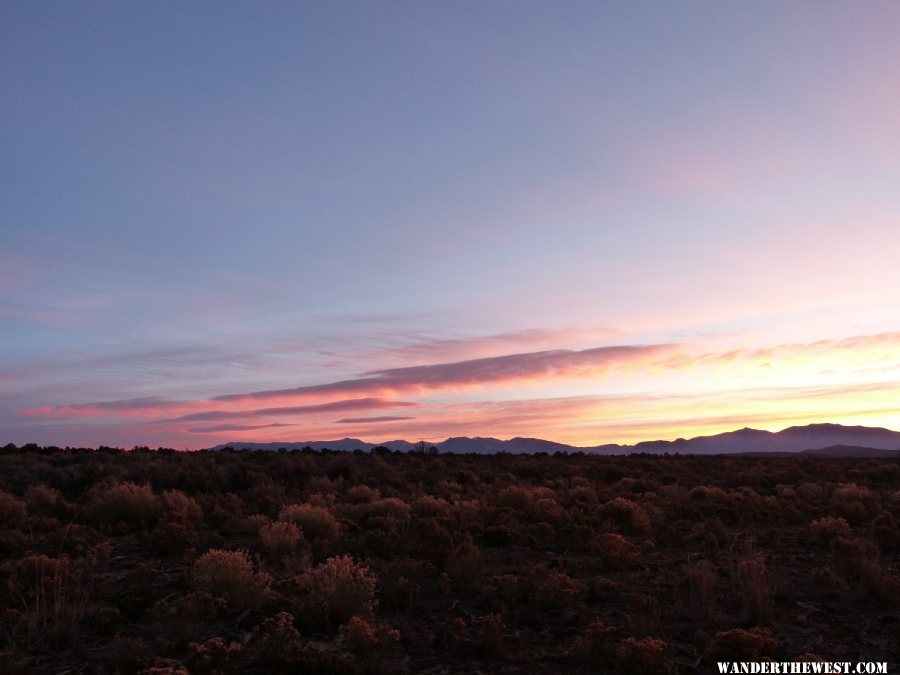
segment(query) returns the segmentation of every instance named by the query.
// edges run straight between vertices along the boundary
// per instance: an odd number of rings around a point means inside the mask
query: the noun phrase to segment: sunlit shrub
[[[429,495],[425,495],[417,499],[412,506],[412,512],[418,518],[424,518],[428,517],[439,518],[449,518],[450,506],[447,500]]]
[[[193,527],[203,521],[203,512],[196,500],[179,490],[166,490],[159,496],[163,512],[167,520],[185,527]]]
[[[285,521],[278,521],[262,527],[259,531],[259,536],[263,552],[269,561],[275,563],[283,563],[293,558],[303,549],[306,542],[304,537],[300,530],[295,524]]]
[[[341,627],[339,632],[341,641],[353,652],[359,655],[363,655],[368,653],[374,648],[377,643],[376,632],[369,622],[358,616],[353,616],[345,623]]]
[[[193,582],[196,590],[203,591],[226,600],[230,610],[238,610],[257,606],[266,597],[271,579],[263,572],[254,572],[253,565],[247,552],[212,549],[198,558],[193,565]]]
[[[298,526],[306,538],[310,540],[332,540],[339,537],[341,530],[340,523],[328,509],[323,507],[309,504],[291,504],[283,507],[279,514],[279,520],[290,522]]]
[[[844,518],[831,516],[826,516],[813,521],[810,525],[810,532],[814,540],[823,544],[830,544],[835,540],[839,538],[852,538],[852,531],[848,523]]]
[[[649,516],[640,505],[628,499],[617,497],[603,505],[603,513],[625,531],[637,534],[647,534],[651,528]]]
[[[239,642],[233,641],[226,642],[222,637],[216,636],[201,642],[194,642],[189,644],[190,656],[189,661],[194,673],[213,675],[226,672],[232,672],[236,666],[236,662],[241,656],[243,648]]]

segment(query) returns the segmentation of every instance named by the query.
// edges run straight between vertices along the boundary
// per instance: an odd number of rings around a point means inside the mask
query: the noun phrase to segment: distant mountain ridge
[[[769,454],[802,453],[813,455],[840,457],[900,457],[900,432],[879,427],[847,426],[836,424],[811,424],[804,426],[793,426],[777,432],[772,432],[747,428],[720,434],[668,441],[648,441],[630,445],[609,444],[585,447],[574,446],[535,438],[514,438],[507,440],[485,437],[452,437],[441,442],[424,444],[426,448],[435,447],[439,452],[461,454],[494,454],[502,452],[514,454],[528,454],[565,452],[569,453],[580,452],[599,455],[619,455],[637,453],[662,454]],[[345,451],[361,450],[369,451],[376,447],[405,452],[417,449],[422,444],[401,440],[372,443],[350,438],[328,441],[278,442],[261,443],[235,442],[215,446],[208,450],[217,451],[230,447],[235,449],[276,451],[282,448],[293,450],[307,447],[317,450],[327,449]]]

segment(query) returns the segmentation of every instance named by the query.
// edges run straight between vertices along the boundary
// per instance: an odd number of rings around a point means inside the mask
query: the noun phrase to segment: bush
[[[450,552],[446,559],[445,568],[446,573],[457,589],[464,592],[471,590],[480,582],[483,571],[483,559],[480,551],[469,537]]]
[[[262,572],[254,572],[252,563],[246,551],[228,551],[220,549],[213,549],[206,552],[195,561],[193,568],[193,581],[195,589],[223,599],[227,602],[230,610],[237,611],[258,606],[267,594],[271,580],[268,575]]]
[[[632,637],[626,639],[621,642],[616,652],[616,658],[621,672],[630,675],[654,675],[674,672],[672,664],[666,660],[664,656],[667,646],[665,642],[650,637],[639,640]]]
[[[337,539],[341,531],[340,524],[328,508],[307,504],[291,504],[283,507],[279,514],[279,520],[292,523],[300,528],[304,536],[310,540],[330,540]]]
[[[759,558],[746,558],[738,563],[736,569],[736,580],[740,595],[743,599],[744,607],[747,617],[752,623],[760,625],[768,625],[772,622],[774,606],[773,593],[768,571],[764,561]]]
[[[368,616],[373,612],[375,601],[376,579],[366,566],[357,563],[349,556],[331,557],[321,565],[305,573],[301,579],[301,585],[306,594],[310,613],[322,624],[330,623],[336,625],[342,624],[354,616]]]
[[[375,631],[371,625],[364,619],[358,616],[353,616],[345,623],[340,627],[340,637],[342,642],[353,652],[359,655],[363,655],[369,652],[375,647],[377,640]]]
[[[0,491],[0,525],[13,524],[23,522],[26,518],[27,512],[25,502],[6,492]]]
[[[160,513],[160,502],[149,486],[126,482],[112,485],[106,488],[98,487],[91,491],[88,502],[88,514],[96,522],[103,526],[110,527],[122,526],[134,530],[144,528],[156,522]]]
[[[299,528],[291,522],[279,521],[264,526],[259,531],[262,548],[268,560],[274,563],[282,563],[296,556],[306,542],[304,537]]]
[[[733,629],[717,633],[705,651],[701,658],[705,664],[711,665],[719,661],[760,661],[767,656],[771,656],[778,645],[772,633],[768,628],[755,627],[748,630],[742,629]]]
[[[651,529],[650,519],[646,511],[638,504],[622,497],[617,497],[603,506],[603,513],[625,531],[636,534],[648,534]]]
[[[183,527],[193,527],[203,521],[203,512],[197,501],[179,490],[166,490],[160,497],[162,508],[167,520]]]
[[[830,544],[835,540],[839,538],[852,538],[852,533],[851,528],[845,519],[840,517],[826,516],[813,521],[810,525],[810,532],[814,540],[820,543],[826,544]]]
[[[608,569],[625,569],[634,566],[637,562],[639,554],[638,548],[620,535],[613,533],[603,533],[595,537],[590,544],[591,550],[595,552]]]

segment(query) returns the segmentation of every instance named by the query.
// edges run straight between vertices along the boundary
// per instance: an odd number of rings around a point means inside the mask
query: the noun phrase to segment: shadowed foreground
[[[900,650],[900,536],[900,464],[895,460],[861,459],[641,456],[622,457],[399,454],[395,453],[269,452],[176,453],[171,451],[49,450],[8,447],[0,452],[1,661],[5,672],[213,673],[578,672],[664,673],[715,672],[715,660],[808,659],[893,662]]]

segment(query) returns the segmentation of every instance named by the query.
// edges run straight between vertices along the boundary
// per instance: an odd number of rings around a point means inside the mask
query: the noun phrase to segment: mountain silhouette
[[[587,447],[574,446],[536,438],[515,438],[504,440],[488,437],[452,437],[441,442],[424,444],[425,448],[435,447],[439,452],[461,454],[494,454],[499,453],[526,454],[566,452],[581,452],[598,455],[615,455],[639,453],[660,454],[768,454],[801,453],[840,457],[900,457],[900,432],[879,427],[849,426],[825,423],[791,427],[775,432],[746,428],[714,435],[667,441],[663,440],[642,442],[632,445],[607,444]],[[329,441],[273,442],[264,443],[234,442],[218,445],[208,450],[216,451],[228,448],[247,450],[296,450],[308,447],[314,450],[369,451],[376,447],[385,447],[391,450],[407,452],[423,447],[422,443],[397,440],[374,443],[350,438]]]

